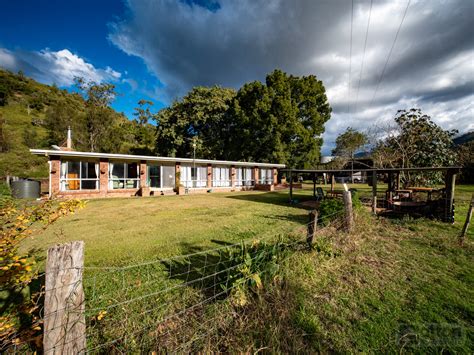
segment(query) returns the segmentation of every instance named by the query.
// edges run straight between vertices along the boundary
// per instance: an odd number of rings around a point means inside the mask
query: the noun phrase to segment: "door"
[[[149,165],[148,168],[148,185],[152,188],[161,188],[161,167],[158,165]]]

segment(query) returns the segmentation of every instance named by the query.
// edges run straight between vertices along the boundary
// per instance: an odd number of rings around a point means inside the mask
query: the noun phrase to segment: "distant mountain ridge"
[[[470,142],[474,140],[474,131],[470,131],[468,132],[463,134],[453,139],[454,144],[457,145],[461,145]]]

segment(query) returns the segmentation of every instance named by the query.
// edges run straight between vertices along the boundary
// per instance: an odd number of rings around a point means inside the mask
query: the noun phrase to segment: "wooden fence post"
[[[474,204],[474,195],[473,193],[471,200],[471,201],[466,218],[465,224],[464,225],[460,236],[459,237],[459,241],[460,245],[463,245],[465,236],[469,227],[472,216],[472,212]]]
[[[378,171],[374,170],[372,172],[372,212],[375,216],[377,213],[377,172]]]
[[[309,221],[307,229],[307,242],[309,249],[311,249],[317,225],[318,215],[318,211],[314,210],[309,213]]]
[[[351,232],[353,227],[353,216],[352,203],[352,199],[351,192],[349,191],[344,191],[343,194],[344,205],[345,211],[345,219],[344,217],[345,225],[345,229],[347,232]]]
[[[45,354],[80,354],[86,352],[86,328],[84,311],[85,303],[82,281],[84,256],[84,241],[75,241],[70,243],[55,246],[48,248],[45,281],[44,326],[44,332],[43,345]]]

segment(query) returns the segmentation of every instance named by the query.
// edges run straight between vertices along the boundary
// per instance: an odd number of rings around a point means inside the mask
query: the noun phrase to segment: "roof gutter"
[[[35,155],[52,156],[94,158],[101,158],[123,160],[140,160],[164,162],[194,163],[201,164],[227,165],[244,166],[251,166],[273,168],[285,168],[285,164],[262,163],[252,162],[227,161],[223,160],[194,159],[190,158],[175,158],[155,156],[134,155],[105,153],[87,152],[55,150],[35,149],[30,149],[30,152]]]

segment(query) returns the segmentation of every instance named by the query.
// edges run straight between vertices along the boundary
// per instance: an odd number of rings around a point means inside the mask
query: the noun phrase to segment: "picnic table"
[[[331,191],[331,190],[327,192],[326,196],[331,197],[341,197],[343,196],[343,192],[345,191],[341,190],[335,190]]]
[[[436,190],[435,188],[425,187],[407,187],[414,192],[427,192],[428,196],[428,201],[431,201],[432,197],[432,192]]]

